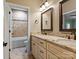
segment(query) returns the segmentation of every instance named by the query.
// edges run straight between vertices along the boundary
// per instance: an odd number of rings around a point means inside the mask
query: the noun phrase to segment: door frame
[[[26,6],[23,6],[21,5],[8,2],[7,3],[11,9],[14,8],[12,9],[17,9],[25,11],[29,12],[28,13],[28,39],[29,45],[28,43],[29,47],[29,53],[30,51],[30,8]],[[10,44],[11,44],[11,43],[10,42]]]

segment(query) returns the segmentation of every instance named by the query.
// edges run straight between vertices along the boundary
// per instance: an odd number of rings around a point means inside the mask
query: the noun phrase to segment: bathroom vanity
[[[46,35],[38,34],[32,34],[31,37],[31,45],[32,55],[33,55],[35,59],[76,59],[76,41],[74,40],[69,40],[61,37],[53,36]]]

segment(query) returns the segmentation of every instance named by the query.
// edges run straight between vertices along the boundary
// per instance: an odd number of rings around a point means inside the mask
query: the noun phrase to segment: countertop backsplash
[[[71,32],[66,32],[54,33],[50,31],[51,32],[46,31],[41,33],[44,34],[54,36],[64,37],[64,38],[76,40],[76,35]]]

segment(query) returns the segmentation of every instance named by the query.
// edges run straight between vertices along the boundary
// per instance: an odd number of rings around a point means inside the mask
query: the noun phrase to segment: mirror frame
[[[69,0],[64,0],[60,2],[59,3],[59,31],[63,31],[70,32],[76,32],[76,29],[63,29],[62,24],[63,26],[63,16],[62,9],[63,11],[62,6],[62,4],[66,2],[67,1]]]
[[[41,31],[53,31],[53,8],[49,8],[49,9],[45,11],[42,13],[41,14]],[[42,22],[43,18],[43,14],[45,14],[46,12],[50,11],[51,11],[50,16],[51,17],[50,22],[51,20],[50,27],[52,28],[48,29],[43,29],[43,20]]]

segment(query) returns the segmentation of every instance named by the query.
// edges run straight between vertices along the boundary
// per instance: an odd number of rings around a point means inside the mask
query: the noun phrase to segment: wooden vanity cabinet
[[[47,42],[47,50],[54,54],[60,59],[77,59],[75,57],[75,53],[74,53],[63,48],[61,48],[61,47],[51,43]]]
[[[31,45],[32,50],[32,54],[35,58],[36,59],[46,59],[46,42],[42,40],[41,40],[38,38],[32,36]]]
[[[59,46],[51,43],[47,41],[46,41],[43,39],[33,36],[32,35],[31,44],[32,50],[32,54],[35,58],[36,59],[76,59],[76,54],[70,51]]]

